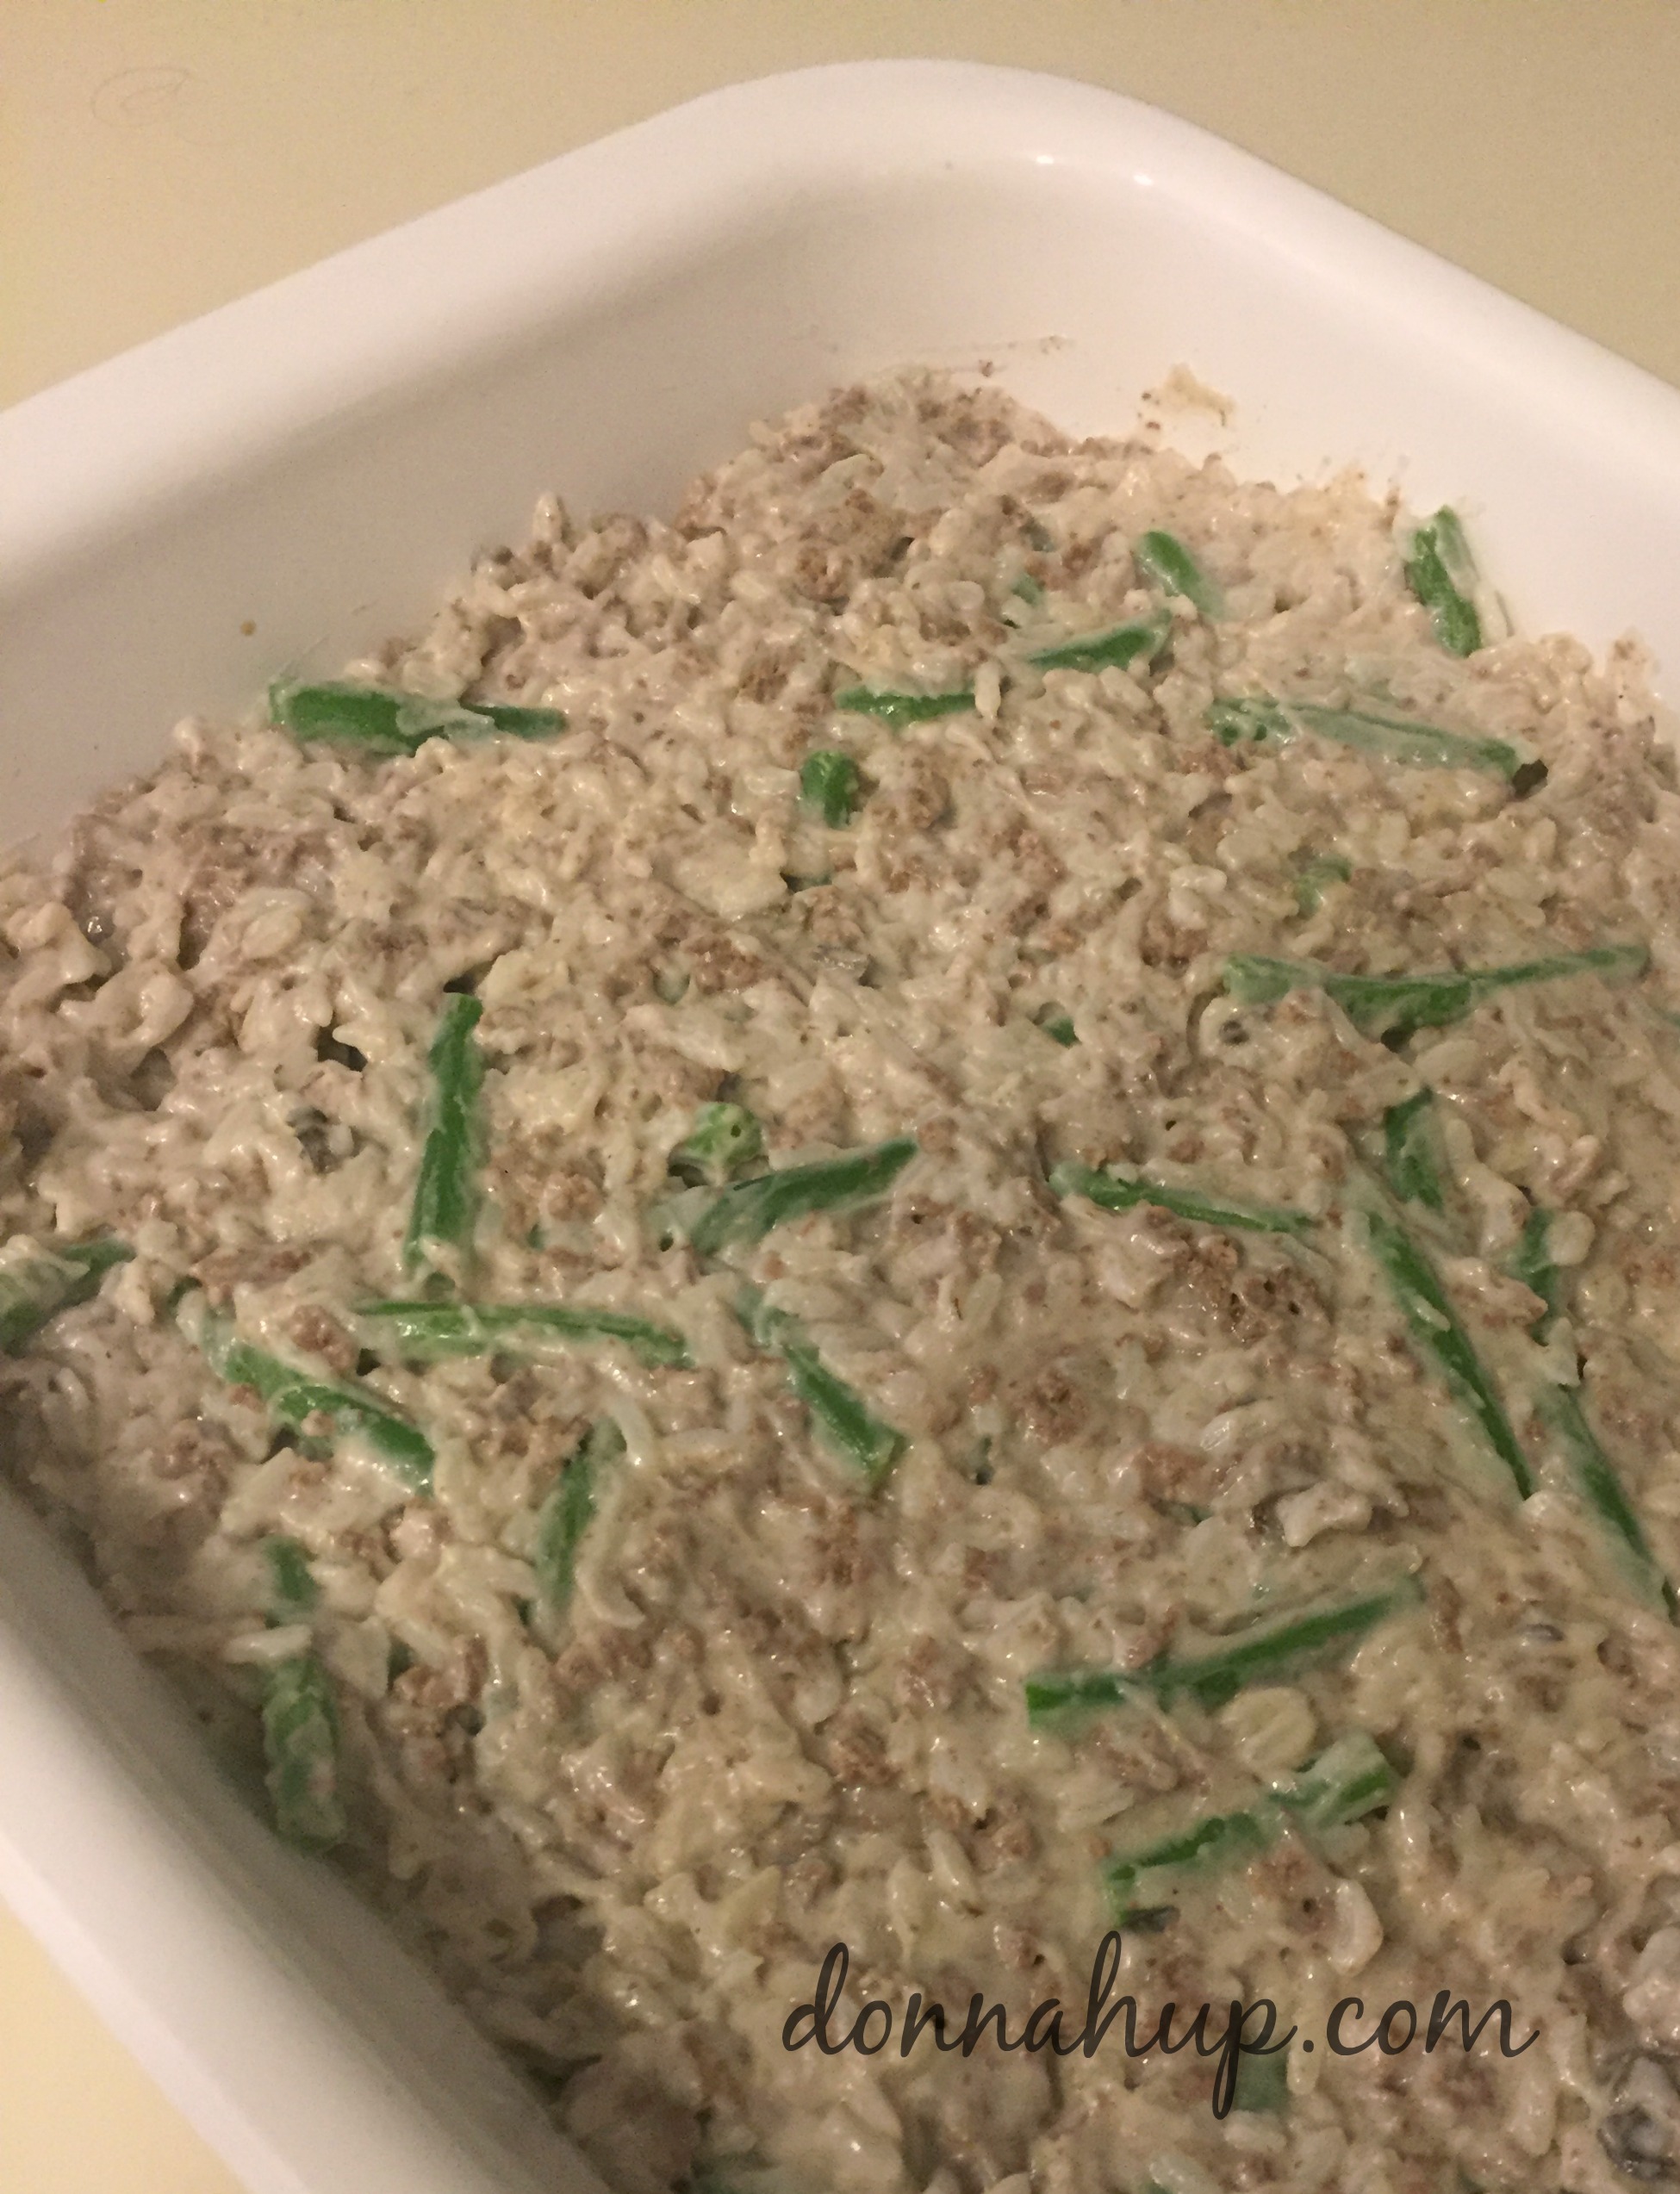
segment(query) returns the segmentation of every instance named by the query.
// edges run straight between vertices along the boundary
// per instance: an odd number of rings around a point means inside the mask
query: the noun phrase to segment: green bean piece
[[[1274,2052],[1240,2055],[1235,2067],[1230,2108],[1236,2112],[1277,2114],[1286,2111],[1289,2101],[1286,2047],[1277,2045]]]
[[[1071,1047],[1079,1041],[1073,1017],[1058,1004],[1052,1002],[1042,1007],[1033,1017],[1036,1024],[1051,1041],[1064,1047]]]
[[[1350,881],[1353,871],[1349,863],[1340,856],[1322,856],[1310,860],[1300,872],[1296,880],[1295,889],[1297,909],[1304,916],[1316,912],[1332,885]]]
[[[873,1486],[880,1482],[908,1444],[904,1435],[874,1414],[858,1394],[824,1364],[799,1319],[768,1306],[759,1290],[744,1288],[737,1300],[737,1314],[756,1346],[781,1356],[787,1368],[790,1386],[807,1408],[814,1430],[830,1449],[862,1472]]]
[[[1435,531],[1437,550],[1454,585],[1463,593],[1469,593],[1478,582],[1480,575],[1459,519],[1451,507],[1443,506],[1436,513],[1432,522]]]
[[[840,829],[849,824],[862,799],[859,769],[850,755],[836,750],[817,750],[806,757],[800,772],[800,803],[807,811],[819,817],[829,828]]]
[[[1015,581],[1011,590],[1012,594],[1032,606],[1041,606],[1046,597],[1041,583],[1030,574],[1023,573]]]
[[[1061,668],[1080,671],[1097,671],[1107,667],[1125,668],[1139,657],[1151,662],[1162,652],[1171,635],[1173,622],[1170,614],[1163,612],[1117,625],[1096,633],[1069,640],[1030,655],[1029,662],[1042,669]]]
[[[846,688],[833,695],[833,706],[843,712],[870,714],[897,730],[912,724],[974,710],[974,696],[972,688],[931,695],[874,690],[859,684]]]
[[[414,1271],[440,1247],[464,1252],[469,1250],[477,1208],[476,1170],[480,1138],[477,1106],[484,1066],[473,1033],[482,1014],[482,1002],[469,994],[448,993],[427,1060],[432,1079],[427,1128],[403,1249],[404,1265]]]
[[[1455,973],[1390,978],[1345,975],[1316,963],[1249,954],[1229,956],[1223,973],[1226,991],[1245,1004],[1272,1004],[1296,990],[1319,990],[1334,1000],[1366,1035],[1409,1035],[1419,1028],[1440,1025],[1464,1016],[1477,1001],[1470,977]]]
[[[1309,1833],[1347,1824],[1390,1803],[1398,1790],[1401,1778],[1372,1738],[1364,1731],[1353,1731],[1336,1740],[1304,1768],[1293,1783],[1276,1793],[1276,1799]]]
[[[1577,1390],[1552,1385],[1542,1389],[1535,1405],[1542,1422],[1553,1435],[1566,1460],[1584,1503],[1619,1544],[1624,1565],[1645,1597],[1662,1607],[1671,1621],[1680,1621],[1680,1595],[1663,1572],[1615,1470],[1588,1422]]]
[[[1450,508],[1444,507],[1413,534],[1404,570],[1408,585],[1421,605],[1429,610],[1437,638],[1447,650],[1463,658],[1484,644],[1480,621],[1472,597],[1477,575],[1459,519]]]
[[[519,1354],[521,1346],[544,1342],[585,1343],[608,1339],[623,1342],[645,1365],[688,1367],[691,1359],[681,1333],[633,1315],[587,1306],[535,1303],[464,1305],[422,1300],[384,1300],[357,1307],[356,1316],[389,1328],[395,1352],[408,1359],[420,1360],[495,1353]]]
[[[1080,1196],[1108,1211],[1119,1212],[1146,1204],[1166,1210],[1190,1222],[1229,1229],[1305,1236],[1316,1223],[1308,1214],[1275,1208],[1240,1206],[1209,1199],[1195,1191],[1170,1187],[1140,1177],[1129,1178],[1071,1161],[1057,1165],[1048,1176],[1049,1185],[1057,1196]]]
[[[549,1606],[559,1611],[568,1604],[575,1585],[577,1550],[586,1528],[597,1510],[597,1475],[624,1454],[625,1437],[613,1419],[605,1418],[594,1421],[567,1462],[562,1474],[538,1512],[532,1563],[539,1594]]]
[[[1173,1905],[1188,1878],[1202,1877],[1230,1866],[1245,1865],[1269,1848],[1278,1831],[1278,1821],[1269,1807],[1207,1817],[1190,1828],[1125,1855],[1110,1857],[1103,1868],[1113,1921],[1122,1927],[1136,1914]]]
[[[325,1851],[344,1840],[347,1825],[338,1786],[338,1715],[331,1683],[324,1667],[312,1652],[279,1662],[269,1673],[262,1717],[269,1788],[277,1830],[284,1839],[310,1851]]]
[[[1204,724],[1226,747],[1260,742],[1268,737],[1287,742],[1297,730],[1281,702],[1264,695],[1247,698],[1216,697],[1204,712]]]
[[[476,702],[463,704],[470,715],[484,717],[496,731],[523,741],[540,741],[557,735],[567,728],[567,718],[562,711],[548,707],[507,703]]]
[[[90,1300],[96,1293],[105,1271],[133,1258],[133,1248],[112,1238],[103,1237],[77,1244],[55,1245],[0,1271],[0,1353],[15,1354],[59,1311]]]
[[[1372,1738],[1361,1731],[1337,1739],[1304,1768],[1297,1778],[1250,1808],[1204,1820],[1129,1854],[1113,1855],[1104,1868],[1116,1924],[1173,1902],[1187,1881],[1233,1864],[1244,1864],[1270,1846],[1286,1817],[1308,1836],[1349,1824],[1391,1802],[1401,1780]]]
[[[1517,1246],[1508,1264],[1507,1272],[1541,1299],[1545,1309],[1529,1329],[1532,1338],[1541,1339],[1561,1307],[1561,1277],[1550,1253],[1549,1234],[1552,1214],[1536,1206],[1529,1213]]]
[[[1346,974],[1316,963],[1254,954],[1233,954],[1225,962],[1224,985],[1229,994],[1248,1005],[1273,1003],[1297,990],[1318,990],[1332,998],[1366,1035],[1398,1040],[1423,1028],[1445,1025],[1463,1016],[1488,996],[1501,990],[1538,982],[1564,979],[1584,973],[1638,973],[1648,963],[1647,948],[1640,944],[1608,946],[1494,967],[1395,977]]]
[[[1184,597],[1206,618],[1213,621],[1225,615],[1223,590],[1204,570],[1191,551],[1173,535],[1163,530],[1149,530],[1133,545],[1134,562],[1145,576],[1167,592]]]
[[[1434,1093],[1426,1087],[1387,1110],[1384,1116],[1384,1170],[1391,1190],[1401,1202],[1419,1202],[1437,1213],[1445,1210],[1444,1188],[1437,1164],[1432,1128]]]
[[[1374,1209],[1366,1214],[1370,1246],[1403,1316],[1418,1357],[1438,1370],[1453,1395],[1474,1422],[1490,1450],[1508,1468],[1520,1495],[1526,1500],[1534,1490],[1533,1476],[1496,1389],[1447,1298],[1439,1277],[1427,1256],[1397,1222]]]
[[[1148,1671],[1154,1696],[1162,1700],[1186,1693],[1210,1709],[1223,1704],[1248,1685],[1337,1650],[1353,1647],[1372,1630],[1421,1603],[1422,1589],[1409,1578],[1353,1600],[1322,1607],[1235,1636],[1206,1655],[1177,1663],[1165,1656]]]
[[[919,1147],[913,1138],[901,1137],[834,1159],[784,1168],[724,1188],[688,1229],[690,1243],[698,1254],[710,1257],[726,1246],[753,1245],[778,1225],[820,1211],[850,1209],[885,1196]]]
[[[281,680],[269,687],[271,720],[304,743],[324,742],[350,745],[372,755],[412,755],[428,738],[479,739],[497,731],[524,740],[548,739],[566,729],[566,718],[557,710],[498,703],[444,702],[353,681],[289,682]]]
[[[1220,699],[1210,703],[1204,720],[1225,745],[1268,739],[1287,741],[1304,730],[1363,753],[1416,767],[1482,769],[1512,778],[1526,765],[1526,758],[1508,742],[1455,733],[1417,719],[1304,701],[1286,702],[1271,696]]]
[[[721,1186],[764,1157],[765,1145],[762,1124],[748,1108],[732,1102],[713,1102],[700,1107],[688,1136],[671,1151],[667,1169],[690,1185]]]
[[[1586,1418],[1580,1391],[1552,1384],[1542,1387],[1535,1399],[1536,1414],[1562,1452],[1583,1501],[1618,1545],[1622,1567],[1643,1597],[1664,1608],[1671,1620],[1680,1621],[1680,1595],[1660,1568],[1612,1464]],[[1533,1339],[1542,1341],[1562,1308],[1562,1278],[1548,1247],[1552,1214],[1538,1205],[1530,1211],[1519,1242],[1505,1269],[1540,1299],[1545,1309],[1528,1330]]]
[[[206,1315],[200,1327],[198,1342],[212,1368],[228,1384],[252,1388],[276,1422],[298,1432],[314,1416],[329,1418],[339,1436],[360,1437],[415,1493],[430,1491],[434,1452],[426,1436],[360,1384],[329,1384],[238,1339],[228,1321]]]
[[[276,1625],[285,1625],[306,1619],[316,1607],[320,1588],[312,1572],[306,1551],[298,1542],[286,1536],[271,1536],[262,1542],[262,1551],[270,1576],[269,1619]]]
[[[1025,1693],[1029,1719],[1036,1726],[1148,1696],[1163,1704],[1179,1695],[1192,1696],[1211,1712],[1250,1683],[1270,1681],[1277,1672],[1356,1643],[1378,1625],[1419,1603],[1422,1590],[1409,1578],[1354,1600],[1332,1605],[1233,1634],[1207,1653],[1179,1660],[1164,1653],[1136,1671],[1098,1669],[1050,1671],[1026,1679]]]

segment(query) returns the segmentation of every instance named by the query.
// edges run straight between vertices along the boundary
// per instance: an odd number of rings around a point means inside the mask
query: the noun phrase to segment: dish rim
[[[664,264],[767,188],[831,200],[867,178],[1084,170],[1166,196],[1229,235],[1286,249],[1304,273],[1447,326],[1466,364],[1513,378],[1564,426],[1590,414],[1605,457],[1642,464],[1680,512],[1680,392],[1592,341],[1200,127],[1123,95],[1057,77],[961,61],[842,62],[719,89],[418,217],[79,373],[0,413],[0,605],[186,500],[321,432],[376,413],[390,391],[442,384],[501,351],[539,339],[557,306],[609,310],[626,264]],[[520,2185],[410,2089],[403,2101],[420,2131],[407,2138],[389,2104],[398,2069],[375,2048],[346,2053],[313,1987],[215,1903],[142,1779],[96,1742],[70,1687],[31,1643],[51,1565],[0,1563],[0,1715],[13,1750],[0,1790],[0,1890],[157,2081],[257,2194],[492,2194]],[[284,2067],[231,2056],[228,2034],[160,1969],[155,1920],[184,1926],[198,1912],[221,1989],[247,1986],[289,2029]],[[303,2175],[294,2135],[299,2113],[330,2121],[345,2160]]]

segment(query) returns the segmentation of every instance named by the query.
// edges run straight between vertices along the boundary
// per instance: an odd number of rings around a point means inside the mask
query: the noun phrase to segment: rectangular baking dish
[[[1671,701],[1680,658],[1680,395],[1321,196],[1180,121],[1121,97],[1055,79],[963,65],[910,62],[824,68],[724,90],[427,216],[48,391],[0,419],[0,842],[50,829],[103,786],[151,761],[178,714],[244,708],[277,672],[323,670],[420,617],[476,547],[519,536],[538,491],[554,486],[577,508],[669,509],[687,475],[738,445],[750,422],[853,376],[914,359],[986,369],[1070,429],[1119,431],[1178,362],[1236,401],[1230,421],[1163,412],[1167,433],[1280,479],[1318,476],[1354,460],[1422,511],[1454,500],[1524,629],[1569,628],[1599,647],[1631,626],[1651,643]],[[457,2013],[327,1872],[283,1850],[206,1762],[185,1715],[127,1650],[92,1593],[19,1502],[0,1489],[0,1888],[255,2194],[577,2194],[598,2184]]]

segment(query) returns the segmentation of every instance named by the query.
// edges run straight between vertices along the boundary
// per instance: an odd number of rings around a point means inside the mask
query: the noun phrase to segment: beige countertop
[[[1679,384],[1680,6],[1676,0],[0,0],[0,403],[6,403],[352,241],[713,85],[824,59],[918,54],[986,59],[1080,77],[1153,101],[1234,140]],[[234,2184],[9,1916],[0,1910],[0,2189],[22,2194],[238,2194]]]

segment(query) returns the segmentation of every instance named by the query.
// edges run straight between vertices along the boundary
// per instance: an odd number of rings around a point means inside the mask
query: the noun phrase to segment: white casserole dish
[[[1180,360],[1239,404],[1216,442],[1241,469],[1299,478],[1356,458],[1421,510],[1453,498],[1524,628],[1566,627],[1599,645],[1631,625],[1652,644],[1671,699],[1680,655],[1680,394],[1185,123],[1111,95],[1049,79],[955,64],[887,63],[811,71],[719,93],[427,217],[81,376],[0,419],[0,842],[54,825],[101,786],[149,762],[178,713],[242,708],[282,668],[324,669],[420,617],[478,544],[518,535],[544,485],[583,507],[668,508],[688,473],[737,445],[750,421],[854,376],[912,359],[993,366],[1014,392],[1077,431],[1124,428],[1144,391]],[[134,1661],[88,1588],[11,1496],[0,1491],[0,1887],[256,2194],[564,2194],[595,2185],[490,2054],[327,1874],[281,1849],[206,1764],[185,1716]]]

